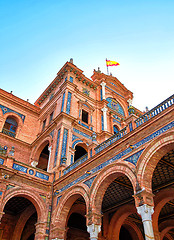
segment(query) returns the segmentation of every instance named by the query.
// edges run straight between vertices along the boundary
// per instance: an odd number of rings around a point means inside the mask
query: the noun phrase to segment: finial
[[[70,63],[74,64],[73,63],[73,58],[70,58]]]

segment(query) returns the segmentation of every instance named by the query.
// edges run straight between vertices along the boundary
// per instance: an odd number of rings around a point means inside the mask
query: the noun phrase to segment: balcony
[[[3,133],[11,137],[15,138],[16,134],[16,133],[4,128],[2,129],[2,133]]]

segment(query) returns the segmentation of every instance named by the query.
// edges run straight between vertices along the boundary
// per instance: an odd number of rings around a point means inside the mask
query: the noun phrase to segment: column
[[[87,231],[89,232],[90,236],[90,240],[97,240],[98,239],[98,235],[101,230],[101,226],[100,225],[92,224],[88,226],[87,227]]]
[[[47,168],[47,172],[49,172],[49,168],[51,155],[52,146],[50,146],[49,148],[48,146],[49,156]]]
[[[154,212],[153,207],[154,206],[150,206],[146,204],[143,205],[139,207],[136,207],[137,209],[138,214],[140,214],[142,219],[144,229],[145,237],[146,240],[151,240],[155,239],[154,236],[152,222],[152,217],[151,217]]]
[[[35,225],[36,229],[35,236],[35,240],[44,240],[46,236],[46,232],[45,234],[46,230],[46,224],[48,223],[44,222],[37,222]]]
[[[101,110],[103,113],[103,119],[104,127],[104,131],[107,131],[107,110],[109,110],[105,107],[104,106]]]
[[[100,85],[102,86],[102,99],[106,99],[105,94],[105,89],[106,83],[104,82],[103,81]]]

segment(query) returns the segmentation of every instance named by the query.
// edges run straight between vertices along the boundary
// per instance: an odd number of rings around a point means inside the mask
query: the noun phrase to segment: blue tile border
[[[11,109],[0,104],[0,108],[2,109],[3,115],[8,112],[11,112],[17,114],[22,120],[24,123],[25,117],[25,115],[18,113],[18,112]]]
[[[80,140],[76,140],[72,145],[72,148],[74,148],[77,143],[82,142],[83,142],[83,141],[79,139]]]
[[[0,158],[0,165],[3,165],[4,161],[4,159]]]
[[[90,135],[86,134],[79,130],[75,128],[73,128],[73,131],[87,138],[92,140],[92,137]]]
[[[64,128],[63,139],[62,146],[61,159],[66,157],[67,144],[68,134],[68,130]]]
[[[68,92],[68,96],[67,100],[66,111],[67,114],[70,114],[71,103],[71,99],[72,93],[70,92]]]
[[[98,175],[94,176],[83,183],[85,184],[90,188],[94,180],[97,176]]]
[[[17,164],[13,163],[13,167],[12,168],[19,171],[26,173],[27,173],[28,168],[22,166]]]
[[[35,176],[36,177],[40,178],[41,179],[49,181],[47,180],[49,180],[49,176],[47,175],[36,171]]]
[[[58,131],[57,139],[56,148],[54,160],[54,168],[56,166],[58,153],[59,146],[60,134],[60,128]]]

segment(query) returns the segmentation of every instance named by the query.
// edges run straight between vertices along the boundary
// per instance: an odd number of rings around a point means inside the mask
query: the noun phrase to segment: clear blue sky
[[[82,69],[87,77],[91,76],[94,69],[100,68],[102,72],[106,73],[105,58],[119,62],[121,66],[115,67],[110,67],[110,71],[115,76],[130,90],[134,93],[134,98],[133,105],[143,111],[147,105],[150,109],[173,94],[174,86],[174,0],[156,1],[157,0],[136,1],[116,0],[105,1],[52,0],[0,0],[0,87],[5,90],[10,92],[12,90],[15,95],[25,100],[28,98],[32,104],[37,99],[42,92],[54,78],[59,70],[64,64],[68,60],[72,57],[75,65]]]

